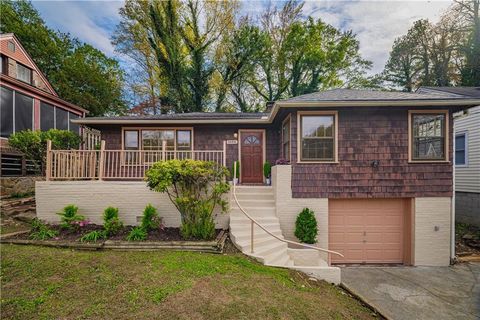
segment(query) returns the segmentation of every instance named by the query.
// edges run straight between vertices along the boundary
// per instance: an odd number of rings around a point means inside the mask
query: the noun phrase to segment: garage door
[[[345,199],[329,200],[329,249],[343,253],[344,258],[332,255],[332,263],[402,263],[404,246],[404,222],[406,203],[404,199]]]

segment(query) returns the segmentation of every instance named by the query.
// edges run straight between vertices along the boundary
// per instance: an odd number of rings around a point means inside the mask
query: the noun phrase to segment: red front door
[[[241,142],[241,157],[240,161],[241,179],[241,183],[263,183],[263,138],[263,131],[241,131],[240,138]]]

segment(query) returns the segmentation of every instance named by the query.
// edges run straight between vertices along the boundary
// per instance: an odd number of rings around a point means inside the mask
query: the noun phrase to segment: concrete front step
[[[238,195],[245,192],[246,193],[253,193],[251,192],[260,193],[273,193],[273,187],[271,186],[236,186],[236,194]]]
[[[242,204],[242,207],[247,213],[253,217],[270,216],[276,216],[276,212],[275,207],[258,207],[252,206],[254,207],[244,206]],[[233,215],[244,215],[244,214],[238,207],[234,206],[232,206],[230,210],[231,217]]]
[[[260,238],[254,238],[254,252],[259,251],[261,251],[263,247],[264,248],[273,244],[276,244],[280,242],[279,240],[271,236],[267,238],[258,239]],[[241,241],[236,241],[237,245],[241,247],[242,251],[247,251],[251,252],[250,250],[251,246],[251,242],[250,239],[246,239]]]
[[[237,198],[242,205],[243,205],[243,201],[254,200],[267,200],[272,201],[274,200],[274,196],[273,193],[248,193],[244,192],[246,193],[237,194]]]
[[[275,209],[275,203],[274,199],[249,199],[241,200],[237,198],[242,208],[251,207],[255,208],[258,207],[264,207],[271,208]],[[236,204],[232,205],[232,208],[239,207]]]
[[[241,214],[231,214],[230,216],[230,220],[231,224],[249,224],[251,220],[245,215],[243,213]],[[261,224],[275,223],[279,223],[279,221],[277,217],[273,216],[259,216],[257,217],[253,217],[255,220]]]

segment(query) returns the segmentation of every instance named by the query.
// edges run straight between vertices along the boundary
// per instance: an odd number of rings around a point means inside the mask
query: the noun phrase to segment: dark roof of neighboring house
[[[480,87],[420,87],[417,91],[417,92],[422,93],[431,93],[432,91],[438,93],[442,93],[447,95],[452,96],[471,97],[480,98]]]
[[[218,124],[235,123],[271,123],[275,117],[279,109],[283,107],[322,107],[326,108],[337,107],[383,107],[406,106],[412,107],[437,106],[472,106],[480,104],[480,99],[474,97],[458,96],[454,96],[443,93],[419,93],[374,91],[345,89],[335,89],[295,97],[288,99],[276,101],[273,105],[272,109],[264,113],[229,113],[207,112],[137,116],[101,117],[84,118],[72,121],[75,123],[86,124],[148,124],[161,123],[165,124],[170,123],[214,123]]]
[[[332,90],[324,91],[307,94],[279,101],[280,102],[308,102],[331,101],[397,101],[420,100],[434,100],[441,99],[439,100],[452,99],[461,99],[464,97],[454,97],[440,93],[436,94],[432,93],[394,92],[390,91],[355,90],[351,89],[334,89]]]

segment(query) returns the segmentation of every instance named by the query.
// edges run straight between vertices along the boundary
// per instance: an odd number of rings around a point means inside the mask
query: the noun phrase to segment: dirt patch
[[[473,255],[480,255],[480,228],[473,225],[458,223],[456,225],[456,252],[457,256],[462,257]]]

